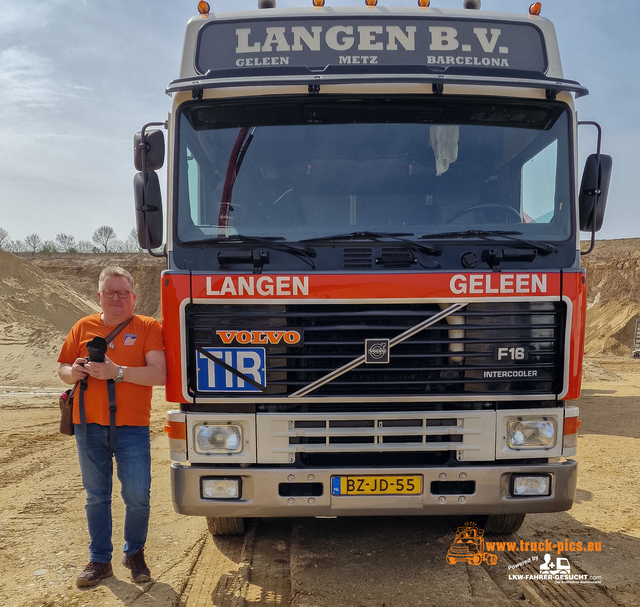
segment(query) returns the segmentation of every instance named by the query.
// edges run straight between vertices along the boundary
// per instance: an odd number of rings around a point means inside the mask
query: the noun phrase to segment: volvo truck
[[[564,77],[555,31],[536,2],[524,15],[487,12],[470,0],[458,9],[444,9],[427,0],[403,8],[369,0],[360,6],[340,7],[316,0],[297,8],[277,8],[273,1],[262,0],[255,10],[213,14],[205,1],[187,25],[179,74],[166,88],[173,104],[167,121],[149,122],[135,137],[135,199],[139,245],[168,260],[161,281],[162,320],[168,365],[167,421],[173,505],[178,513],[207,517],[212,534],[242,533],[249,517],[472,516],[487,533],[515,532],[527,513],[568,511],[575,500],[577,471],[576,455],[586,304],[586,278],[580,262],[580,231],[594,235],[601,227],[613,161],[598,144],[579,169],[576,101],[589,93],[581,83]],[[158,172],[166,158],[167,188],[163,205]]]

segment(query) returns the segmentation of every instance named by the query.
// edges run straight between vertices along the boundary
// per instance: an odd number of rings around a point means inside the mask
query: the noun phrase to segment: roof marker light
[[[313,6],[319,8],[320,8],[324,7],[325,3],[325,0],[313,0]]]
[[[377,0],[365,0],[365,2],[366,6],[370,7],[374,7],[377,6]]]
[[[276,8],[276,0],[259,0],[258,5],[259,9],[267,9]]]
[[[532,4],[531,4],[529,8],[529,13],[532,15],[536,15],[534,16],[540,15],[542,9],[542,5],[541,2],[536,2]]]
[[[208,16],[210,12],[210,5],[205,0],[201,0],[198,4],[198,10],[200,14],[204,16]]]
[[[430,5],[430,0],[418,0],[418,6],[422,8],[428,8]]]

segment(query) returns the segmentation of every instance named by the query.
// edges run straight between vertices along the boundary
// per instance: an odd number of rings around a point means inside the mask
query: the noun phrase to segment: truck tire
[[[500,514],[498,515],[488,515],[486,522],[483,526],[486,534],[508,534],[516,532],[520,528],[523,523],[525,518],[525,514]]]
[[[212,536],[239,535],[243,535],[245,532],[245,528],[244,519],[241,517],[206,517],[207,524],[209,531]]]

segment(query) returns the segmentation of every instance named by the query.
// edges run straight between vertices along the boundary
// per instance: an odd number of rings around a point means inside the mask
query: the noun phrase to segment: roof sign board
[[[431,68],[434,72],[453,71],[472,75],[474,71],[490,69],[514,70],[544,74],[548,68],[543,36],[538,27],[531,23],[443,18],[399,18],[333,17],[306,19],[294,18],[245,20],[241,21],[211,20],[201,28],[196,49],[195,66],[199,74],[208,74],[263,70],[273,73],[275,66],[319,71],[333,65],[360,72],[384,70],[389,71],[389,67]]]

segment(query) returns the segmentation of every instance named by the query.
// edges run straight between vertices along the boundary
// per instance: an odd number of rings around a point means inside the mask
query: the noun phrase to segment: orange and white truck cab
[[[422,0],[412,7],[385,6],[383,0],[347,8],[315,0],[307,6],[212,14],[205,1],[187,27],[179,77],[167,87],[174,103],[168,121],[148,124],[136,137],[136,209],[141,247],[163,250],[168,266],[162,277],[162,319],[169,369],[166,397],[173,406],[167,417],[174,507],[180,514],[208,516],[213,533],[241,533],[244,518],[374,515],[481,515],[487,530],[515,531],[527,513],[568,510],[574,502],[577,472],[576,447],[586,303],[585,273],[580,264],[580,230],[594,233],[601,227],[612,161],[597,148],[579,177],[575,99],[588,93],[581,84],[564,78],[553,25],[541,16],[538,2],[525,15],[484,12],[469,0],[457,11]],[[168,132],[166,225],[157,173],[165,158],[163,127]]]

